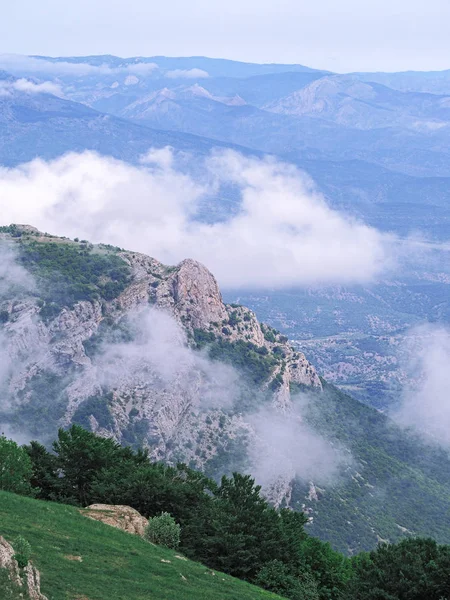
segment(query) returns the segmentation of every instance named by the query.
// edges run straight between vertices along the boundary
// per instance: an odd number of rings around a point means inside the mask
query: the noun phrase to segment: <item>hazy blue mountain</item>
[[[414,129],[435,129],[448,125],[450,117],[450,96],[411,92],[401,92],[377,83],[359,81],[351,76],[332,75],[320,78],[287,96],[268,104],[265,108],[273,112],[301,116],[306,115],[324,119],[353,128],[368,129],[389,126],[402,126]]]
[[[37,55],[33,57],[55,63],[68,62],[74,64],[86,64],[96,66],[106,65],[112,68],[116,68],[139,63],[155,63],[162,71],[200,69],[205,70],[211,77],[248,77],[273,73],[296,72],[302,72],[311,73],[320,71],[309,67],[298,64],[260,64],[243,62],[217,58],[211,58],[202,56],[184,57],[167,57],[163,56],[122,58],[110,55],[75,57],[49,57]]]
[[[176,133],[154,130],[134,124],[122,119],[96,111],[82,104],[63,99],[49,94],[31,94],[14,91],[6,95],[0,95],[0,164],[9,166],[33,159],[38,156],[47,159],[56,157],[68,151],[94,150],[106,155],[134,162],[151,147],[162,147],[169,145],[177,149],[202,154],[209,152],[212,147],[224,145],[219,142],[183,133]]]
[[[438,94],[450,94],[450,68],[449,70],[424,72],[412,71],[389,73],[378,72],[374,73],[354,73],[353,75],[363,81],[378,82],[395,89],[405,91],[426,92]]]

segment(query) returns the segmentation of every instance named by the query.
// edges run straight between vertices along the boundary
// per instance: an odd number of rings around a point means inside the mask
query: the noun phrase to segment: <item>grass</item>
[[[32,546],[32,562],[41,572],[41,591],[51,600],[175,600],[275,600],[280,597],[229,576],[213,571],[198,563],[183,559],[179,553],[160,547],[152,545],[140,538],[84,517],[75,507],[40,501],[0,491],[0,533],[11,543],[18,534],[25,536]]]

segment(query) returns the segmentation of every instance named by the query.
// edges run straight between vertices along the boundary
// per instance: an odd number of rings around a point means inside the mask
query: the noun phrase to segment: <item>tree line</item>
[[[112,439],[100,437],[74,424],[67,430],[60,429],[50,451],[35,440],[24,447],[0,435],[0,489],[45,500],[81,506],[97,503],[130,505],[148,519],[168,512],[180,526],[180,550],[187,556],[208,566],[260,586],[292,600],[441,600],[450,599],[450,546],[439,545],[431,539],[408,538],[396,544],[382,544],[374,551],[349,558],[333,550],[329,544],[309,535],[305,528],[307,517],[302,513],[286,509],[277,510],[262,496],[261,489],[250,476],[236,473],[217,482],[183,464],[172,466],[150,461],[147,451],[122,447]]]

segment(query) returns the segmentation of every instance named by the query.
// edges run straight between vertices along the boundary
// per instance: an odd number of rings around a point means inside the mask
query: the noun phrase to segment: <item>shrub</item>
[[[15,554],[14,557],[18,564],[20,568],[25,568],[27,565],[31,557],[31,547],[28,541],[24,537],[19,535],[15,540],[13,546],[15,550]]]
[[[146,539],[152,543],[164,546],[168,548],[175,549],[180,545],[180,539],[181,527],[170,514],[166,512],[162,512],[160,516],[156,516],[149,519],[149,523],[146,529],[145,534]]]

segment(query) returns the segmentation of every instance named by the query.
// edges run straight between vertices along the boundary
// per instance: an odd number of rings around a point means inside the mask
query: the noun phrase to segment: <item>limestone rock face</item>
[[[228,316],[217,282],[213,275],[201,264],[191,259],[187,259],[180,263],[173,277],[173,292],[176,310],[180,316],[189,319],[192,328],[207,329],[211,323],[224,321]]]
[[[84,516],[104,523],[131,534],[138,535],[142,537],[148,524],[148,520],[144,517],[136,510],[128,506],[118,505],[94,504],[81,511]]]
[[[14,548],[0,535],[0,568],[4,568],[8,570],[12,581],[18,585],[26,587],[30,600],[49,600],[40,592],[40,575],[38,570],[30,563],[23,569],[23,574],[21,574],[17,561],[14,558]]]
[[[63,307],[57,314],[44,318],[41,314],[43,303],[38,285],[7,296],[0,296],[0,364],[5,394],[12,408],[22,414],[46,415],[44,426],[53,418],[44,439],[41,425],[33,431],[34,419],[30,423],[32,435],[46,441],[53,440],[58,426],[79,422],[101,435],[114,437],[118,442],[146,447],[152,459],[175,463],[181,461],[201,470],[210,461],[238,446],[253,433],[240,404],[242,396],[235,393],[244,380],[240,371],[207,358],[207,349],[198,350],[196,345],[199,332],[205,339],[232,344],[244,343],[256,353],[269,359],[271,370],[261,384],[261,392],[272,399],[273,406],[282,411],[289,410],[292,403],[291,394],[304,386],[321,389],[320,378],[303,353],[294,348],[283,335],[258,321],[254,312],[243,306],[225,304],[216,280],[206,267],[192,259],[186,259],[177,266],[169,267],[143,254],[125,251],[116,251],[130,268],[130,280],[120,295],[112,300],[96,299]],[[21,226],[28,239],[40,243],[50,240],[30,227]],[[16,242],[6,234],[0,234],[0,242],[5,241],[11,249]],[[99,247],[92,251],[101,253],[105,250]],[[59,243],[73,243],[58,238]]]

